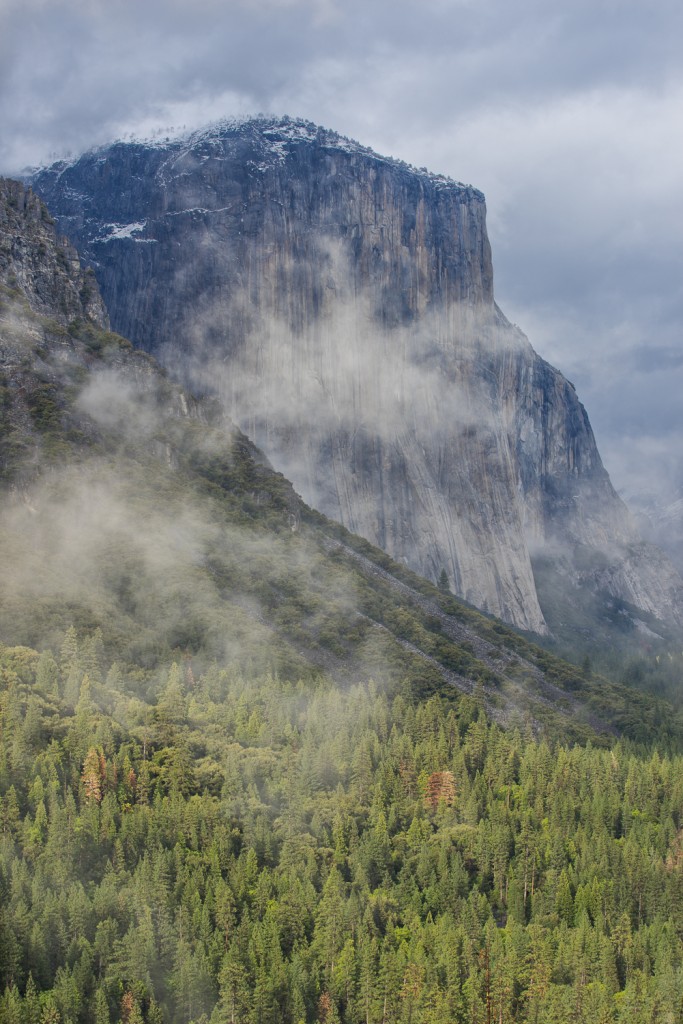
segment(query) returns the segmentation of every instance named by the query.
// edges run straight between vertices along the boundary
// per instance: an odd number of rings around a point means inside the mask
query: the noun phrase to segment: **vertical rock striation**
[[[196,386],[219,391],[230,414],[312,504],[434,580],[444,567],[457,594],[520,627],[543,633],[547,628],[534,583],[532,553],[551,553],[569,586],[593,572],[593,584],[662,618],[679,619],[680,580],[658,553],[645,558],[635,528],[603,468],[585,411],[569,381],[537,356],[522,333],[508,322],[495,304],[483,195],[472,187],[408,167],[304,121],[260,119],[215,125],[183,138],[153,143],[120,143],[38,173],[33,182],[98,278],[114,327]],[[578,568],[578,550],[600,550],[600,572]]]

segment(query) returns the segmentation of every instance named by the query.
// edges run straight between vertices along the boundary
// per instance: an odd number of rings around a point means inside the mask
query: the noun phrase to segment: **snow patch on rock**
[[[132,223],[124,225],[115,224],[108,224],[104,226],[104,233],[100,235],[97,241],[104,242],[109,242],[114,240],[131,239],[136,242],[152,242],[156,240],[152,239],[146,239],[133,237],[145,229],[147,222],[146,221]]]

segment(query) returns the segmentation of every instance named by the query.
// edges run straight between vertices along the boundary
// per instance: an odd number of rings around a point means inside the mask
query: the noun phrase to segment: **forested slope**
[[[371,684],[341,689],[323,681],[314,686],[212,668],[197,678],[178,664],[155,676],[156,705],[122,693],[116,667],[100,683],[97,645],[68,632],[58,659],[21,648],[2,650],[0,909],[1,1021],[6,1022],[188,1022],[409,1021],[449,1022],[661,1022],[678,1020],[683,1006],[683,758],[637,753],[622,743],[609,750],[547,743],[488,723],[476,699],[463,696],[455,708],[436,696],[420,706]],[[57,692],[71,674],[89,668],[75,710],[66,709]]]

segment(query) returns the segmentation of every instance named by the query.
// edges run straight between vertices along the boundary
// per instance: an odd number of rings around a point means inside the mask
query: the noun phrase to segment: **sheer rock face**
[[[615,493],[601,462],[587,417],[570,382],[536,355],[523,334],[509,323],[494,303],[484,198],[477,190],[385,158],[309,123],[287,120],[220,124],[181,139],[147,144],[123,142],[38,173],[33,183],[97,275],[114,327],[196,386],[220,392],[230,415],[311,503],[433,580],[444,567],[457,594],[520,627],[544,633],[547,628],[536,594],[531,555],[550,552],[561,568],[563,585],[571,585],[592,572],[577,566],[576,549],[601,550],[595,585],[665,619],[679,619],[680,579],[656,553],[646,558],[627,510]]]

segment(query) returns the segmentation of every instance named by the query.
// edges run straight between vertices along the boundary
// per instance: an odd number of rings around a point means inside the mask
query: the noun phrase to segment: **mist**
[[[102,627],[107,648],[130,662],[149,667],[171,656],[194,652],[205,665],[212,659],[264,671],[286,666],[287,674],[311,674],[311,663],[293,651],[273,620],[279,583],[287,580],[291,589],[325,594],[344,614],[353,615],[356,595],[344,575],[319,583],[321,555],[301,544],[292,532],[298,500],[286,485],[270,516],[272,531],[265,526],[273,489],[267,469],[253,479],[250,493],[243,460],[255,458],[228,420],[209,402],[200,403],[169,382],[148,357],[122,346],[116,336],[104,341],[97,360],[55,322],[36,318],[22,301],[7,294],[0,317],[4,396],[3,451],[11,486],[2,490],[0,532],[0,641],[59,649],[65,629],[73,624],[82,632]],[[214,492],[196,471],[202,469],[232,483],[232,493]],[[316,617],[325,619],[325,607],[311,608],[311,637],[317,632]],[[251,525],[241,506],[253,508]]]
[[[173,375],[219,397],[225,410],[295,486],[307,502],[435,581],[444,567],[456,591],[480,607],[543,630],[542,616],[529,611],[536,603],[528,546],[556,545],[566,521],[559,516],[555,528],[543,518],[538,472],[520,486],[518,459],[540,460],[543,441],[537,421],[540,382],[534,383],[534,355],[527,338],[492,305],[430,296],[433,281],[415,254],[408,299],[391,261],[397,257],[388,242],[377,241],[384,262],[370,272],[349,239],[334,238],[334,228],[311,230],[281,246],[268,240],[241,240],[201,225],[185,238],[195,255],[172,282],[185,318],[157,353]],[[571,538],[615,550],[631,540],[632,523],[614,498],[606,509],[587,486],[580,502],[574,493]],[[586,426],[586,457],[600,471],[599,456]],[[517,593],[501,595],[505,572],[516,578]],[[549,388],[566,388],[567,413],[577,403],[570,386],[554,381]],[[374,229],[370,227],[363,245],[369,250]],[[304,251],[298,258],[288,254],[287,246]]]

